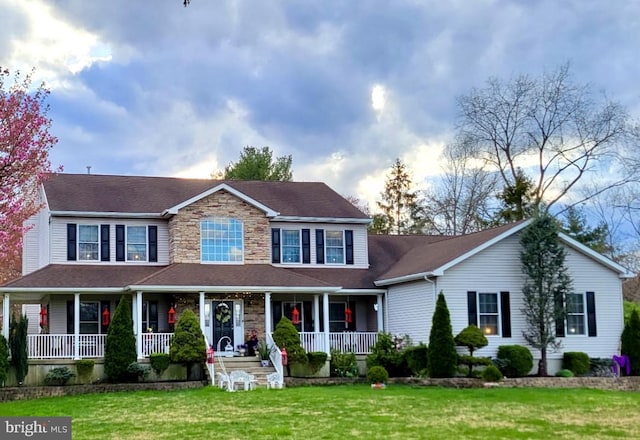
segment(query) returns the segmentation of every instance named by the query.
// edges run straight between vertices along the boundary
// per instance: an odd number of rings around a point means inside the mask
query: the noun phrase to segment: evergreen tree
[[[181,314],[176,326],[174,334],[171,340],[170,349],[170,357],[173,362],[185,363],[187,366],[187,375],[191,379],[193,365],[197,363],[203,363],[206,359],[206,351],[207,349],[204,337],[197,317],[192,310],[186,309]]]
[[[268,146],[258,149],[247,145],[241,153],[239,161],[226,166],[224,172],[215,176],[230,180],[250,180],[273,181],[292,181],[292,155],[278,157],[274,161],[272,151]]]
[[[541,352],[541,358],[539,362],[538,375],[547,376],[547,349],[556,350],[561,346],[561,341],[556,336],[556,322],[563,322],[566,316],[563,306],[566,302],[567,296],[572,293],[572,282],[565,265],[566,252],[558,237],[559,227],[556,221],[546,212],[535,216],[529,226],[522,231],[520,242],[522,249],[520,254],[522,271],[525,276],[525,282],[523,288],[523,299],[524,305],[521,311],[525,319],[525,329],[523,333],[524,338],[529,345]]]
[[[283,316],[276,326],[273,336],[274,343],[281,349],[285,348],[288,356],[288,363],[291,364],[305,364],[309,361],[305,350],[301,345],[299,333],[291,321],[287,317]],[[287,369],[289,374],[291,373],[288,364]]]
[[[437,301],[432,321],[432,325],[429,339],[428,358],[429,377],[442,378],[453,377],[456,371],[458,358],[456,351],[450,318],[444,294],[440,292]]]
[[[10,362],[9,364],[9,347],[6,338],[2,335],[0,335],[0,387],[4,387],[7,379]]]
[[[565,218],[562,227],[563,231],[568,235],[581,243],[602,254],[611,255],[612,251],[611,246],[607,243],[607,239],[609,232],[607,224],[603,222],[592,228],[587,225],[586,217],[583,211],[575,207],[568,207],[565,213]]]
[[[488,345],[488,340],[479,328],[475,325],[471,324],[460,332],[455,338],[455,342],[457,346],[463,346],[467,348],[470,354],[464,359],[468,367],[468,377],[473,377],[472,369],[476,361],[473,356],[474,351]]]
[[[105,346],[104,365],[104,371],[107,378],[110,382],[127,382],[131,379],[131,375],[128,371],[129,365],[137,360],[136,339],[134,333],[131,312],[131,305],[128,296],[123,295],[120,300],[113,315],[107,334]]]
[[[631,375],[640,376],[640,317],[638,310],[634,309],[631,313],[629,320],[625,325],[621,338],[621,354],[629,356],[631,367]]]
[[[382,211],[383,216],[378,219],[382,226],[388,227],[388,232],[396,234],[412,234],[422,232],[425,222],[422,207],[419,205],[417,192],[410,190],[413,185],[411,177],[407,171],[404,163],[398,158],[393,165],[390,174],[385,183],[385,188],[382,194],[382,201],[377,202],[378,206]],[[388,221],[388,225],[384,224]]]
[[[21,385],[28,373],[28,359],[27,344],[28,322],[27,316],[22,315],[19,321],[12,320],[10,326],[10,338],[9,342],[11,354],[11,363],[14,367],[16,372],[16,379],[19,385]]]
[[[495,223],[499,224],[503,224],[525,219],[530,216],[534,209],[534,184],[524,173],[521,169],[517,169],[515,175],[514,182],[506,185],[497,197],[502,204],[501,209],[496,213]]]

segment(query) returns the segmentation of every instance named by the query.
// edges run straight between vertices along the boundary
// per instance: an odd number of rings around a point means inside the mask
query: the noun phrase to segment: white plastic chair
[[[282,389],[284,385],[282,376],[278,372],[274,372],[267,375],[267,388],[270,389]]]
[[[225,388],[229,390],[231,388],[231,384],[229,375],[227,374],[222,373],[218,373],[218,385],[220,389],[224,389]]]
[[[235,385],[239,384],[243,385],[245,391],[253,389],[256,381],[254,376],[244,371],[240,370],[235,370],[237,371],[232,371],[229,375],[229,391],[235,390]]]

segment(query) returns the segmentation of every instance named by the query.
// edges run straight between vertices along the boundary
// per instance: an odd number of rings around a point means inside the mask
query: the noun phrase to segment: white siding
[[[116,220],[109,218],[81,218],[53,217],[51,221],[51,264],[99,264],[103,265],[108,264],[138,264],[165,265],[169,264],[169,247],[168,226],[166,222],[161,220],[145,219],[138,219]],[[67,261],[67,223],[72,223],[86,225],[95,225],[110,224],[110,262],[97,262],[77,261],[71,262]],[[158,229],[158,263],[147,263],[117,262],[115,259],[116,235],[115,226],[119,224],[130,226],[157,225]]]
[[[26,275],[45,266],[49,263],[49,241],[48,212],[44,208],[24,223],[29,229],[23,237],[22,274]]]
[[[454,336],[468,325],[467,302],[466,291],[489,292],[509,291],[511,303],[511,323],[512,337],[488,336],[489,346],[477,351],[478,356],[495,356],[498,345],[515,344],[526,345],[522,335],[525,324],[519,313],[523,305],[521,292],[524,279],[521,273],[518,236],[512,236],[468,259],[449,270],[438,281],[438,289],[444,292],[452,320]],[[549,359],[560,359],[564,351],[586,351],[590,357],[602,357],[609,358],[618,352],[619,339],[622,329],[622,303],[621,284],[617,274],[578,252],[569,249],[566,263],[574,282],[573,286],[576,292],[595,291],[596,303],[597,337],[579,336],[562,338],[563,346],[560,352],[548,353]],[[539,353],[533,352],[535,359],[539,358]]]
[[[308,267],[312,266],[319,267],[327,267],[368,268],[369,264],[368,259],[368,252],[367,229],[366,225],[354,224],[313,223],[271,222],[271,228],[290,229],[310,229],[310,248],[311,264],[282,264],[283,267]],[[315,232],[317,229],[330,230],[353,230],[354,258],[354,265],[317,264],[316,243],[316,237]],[[271,237],[268,242],[271,243]]]
[[[390,288],[387,294],[387,328],[389,333],[402,335],[407,334],[410,336],[414,344],[421,342],[428,344],[429,335],[434,307],[434,286],[429,282],[425,281],[421,281],[394,286]]]

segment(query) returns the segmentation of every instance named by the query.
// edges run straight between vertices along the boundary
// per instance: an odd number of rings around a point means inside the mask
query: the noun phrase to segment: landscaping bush
[[[72,378],[76,375],[67,367],[57,367],[50,370],[46,375],[44,381],[46,385],[55,386],[59,386],[64,385]]]
[[[428,371],[428,348],[426,344],[420,343],[419,345],[407,347],[401,354],[403,362],[408,368],[413,376],[426,376]]]
[[[131,316],[131,305],[128,296],[123,295],[120,300],[113,315],[108,329],[105,346],[104,365],[104,371],[108,381],[113,382],[129,382],[130,378],[127,369],[129,365],[137,360],[136,341],[133,331],[133,324]]]
[[[78,375],[78,377],[83,378],[90,378],[92,374],[95,363],[95,361],[91,359],[84,359],[76,361],[76,368]]]
[[[388,333],[380,332],[378,335],[377,341],[371,348],[371,352],[366,359],[366,363],[368,368],[375,366],[383,366],[391,377],[404,377],[410,375],[410,371],[400,350],[406,345],[401,342],[403,338],[395,337]]]
[[[368,382],[373,384],[378,383],[386,383],[389,377],[389,375],[387,371],[384,367],[380,366],[374,366],[369,368],[367,372],[367,378]]]
[[[613,377],[613,367],[614,363],[611,358],[590,358],[590,367],[589,376],[598,377]]]
[[[308,352],[307,355],[308,361],[308,365],[311,372],[313,374],[317,373],[325,364],[328,356],[326,352]]]
[[[580,376],[585,374],[589,371],[590,365],[590,360],[588,354],[583,352],[565,352],[563,356],[562,368],[572,371],[575,376]]]
[[[150,356],[150,363],[151,367],[157,375],[161,375],[169,366],[171,361],[169,355],[165,353],[152,353]]]
[[[497,358],[495,362],[497,366],[505,377],[522,377],[528,375],[533,367],[533,356],[527,347],[516,345],[503,345],[498,347]]]
[[[10,331],[9,344],[11,355],[11,364],[14,366],[16,374],[16,380],[20,386],[23,382],[28,373],[27,335],[28,331],[28,318],[23,314],[18,322],[13,318],[10,323]]]
[[[308,361],[305,349],[301,345],[299,333],[290,320],[286,317],[282,317],[276,326],[273,335],[274,343],[282,350],[283,346],[286,349],[288,356],[289,363],[305,365]]]
[[[347,352],[343,353],[336,350],[331,350],[330,373],[331,377],[355,377],[359,376],[359,369],[358,367],[355,353],[351,352]]]
[[[487,382],[498,382],[503,379],[503,375],[497,367],[493,365],[489,365],[484,369],[482,370],[481,375],[482,379]]]
[[[450,320],[450,316],[444,295],[441,291],[437,300],[433,317],[429,341],[428,359],[429,373],[429,377],[440,378],[453,377],[456,371],[458,359]]]
[[[479,377],[479,374],[475,371],[472,370],[473,366],[485,366],[494,365],[491,359],[487,357],[477,357],[469,355],[460,355],[459,358],[459,365],[465,366],[460,368],[460,372],[468,377]]]
[[[471,324],[461,331],[454,339],[457,346],[463,346],[469,351],[469,355],[461,356],[459,358],[459,363],[467,366],[468,370],[467,377],[473,377],[473,365],[488,365],[486,358],[477,361],[473,354],[475,350],[485,347],[488,343],[487,339],[479,328],[475,324]]]
[[[631,375],[637,376],[640,375],[640,316],[637,309],[633,309],[631,313],[628,321],[625,325],[621,337],[621,354],[626,355],[629,357],[631,364]]]
[[[186,364],[188,380],[200,380],[202,377],[195,377],[193,368],[194,364],[200,364],[205,362],[206,358],[206,345],[199,321],[194,312],[189,309],[185,309],[181,314],[176,325],[174,334],[171,339],[170,346],[170,359],[174,362]]]
[[[2,335],[0,335],[0,387],[4,387],[5,385],[8,374],[10,364],[9,357],[9,349],[8,344],[6,338]]]
[[[150,366],[142,365],[136,362],[132,362],[127,368],[127,370],[129,377],[132,381],[138,381],[146,379],[150,371]]]
[[[574,373],[572,370],[568,369],[563,369],[559,371],[556,374],[557,377],[574,377]]]

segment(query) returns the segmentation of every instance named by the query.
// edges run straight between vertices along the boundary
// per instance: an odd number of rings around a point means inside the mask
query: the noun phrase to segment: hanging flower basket
[[[217,305],[215,311],[215,319],[219,322],[223,324],[224,324],[230,321],[231,317],[231,312],[229,307],[226,303],[222,302]]]

